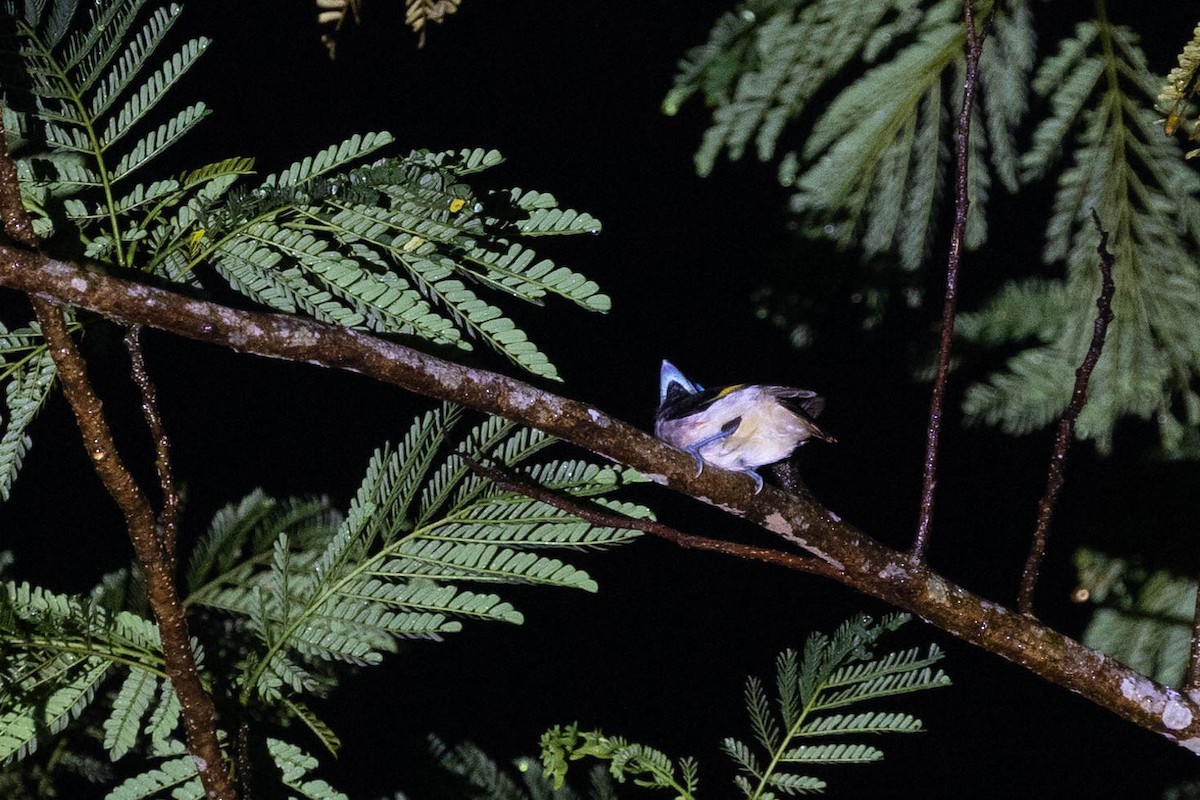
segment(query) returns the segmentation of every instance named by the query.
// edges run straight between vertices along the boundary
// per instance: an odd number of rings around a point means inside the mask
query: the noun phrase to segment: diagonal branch
[[[0,285],[79,307],[127,324],[138,323],[240,352],[356,372],[428,397],[456,402],[474,409],[516,420],[647,474],[656,481],[742,517],[790,541],[833,567],[829,574],[850,587],[915,614],[962,639],[1023,666],[1048,681],[1077,693],[1123,718],[1200,753],[1200,701],[1158,683],[1027,616],[1009,610],[959,587],[901,552],[885,547],[810,498],[793,496],[768,486],[755,496],[753,484],[742,475],[713,467],[696,476],[692,458],[588,404],[568,399],[505,376],[452,363],[364,333],[292,316],[239,310],[92,271],[16,248],[0,245]]]
[[[822,575],[837,580],[838,573],[834,566],[821,560],[776,550],[684,533],[655,520],[638,519],[602,510],[594,505],[586,505],[573,498],[562,495],[538,484],[523,480],[496,467],[484,464],[460,451],[459,456],[476,472],[487,478],[497,487],[520,494],[559,509],[599,527],[638,530],[673,543],[682,548],[715,552],[739,558],[774,564],[799,571]]]
[[[1113,318],[1112,301],[1115,291],[1113,276],[1114,256],[1107,248],[1109,233],[1102,228],[1098,215],[1093,211],[1095,222],[1100,234],[1098,248],[1102,281],[1102,288],[1096,302],[1098,313],[1094,322],[1092,339],[1084,359],[1077,371],[1071,399],[1060,420],[1050,461],[1045,494],[1039,503],[1039,512],[1032,543],[1022,574],[1017,608],[1024,614],[1032,614],[1033,596],[1046,546],[1053,511],[1064,481],[1066,454],[1073,436],[1075,422],[1087,401],[1087,389],[1090,377],[1102,353],[1108,327]]]
[[[194,758],[208,797],[234,800],[236,795],[226,769],[216,734],[216,713],[212,698],[203,687],[196,665],[183,606],[178,595],[171,560],[166,557],[150,504],[119,456],[99,400],[93,391],[87,378],[85,364],[63,321],[61,307],[44,298],[31,298],[44,336],[54,358],[63,391],[73,411],[94,468],[108,492],[123,513],[130,539],[145,580],[148,600],[158,625],[166,670],[183,711],[188,747]]]
[[[985,34],[976,28],[971,0],[963,0],[963,13],[967,47],[965,77],[961,108],[955,131],[956,159],[955,217],[947,262],[947,274],[937,363],[931,397],[926,441],[919,520],[910,555],[914,563],[923,563],[931,530],[935,496],[939,443],[956,313],[958,275],[970,204],[969,181],[970,122],[977,85],[978,70]]]

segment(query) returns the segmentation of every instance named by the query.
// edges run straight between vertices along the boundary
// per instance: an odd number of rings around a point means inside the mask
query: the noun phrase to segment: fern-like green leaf
[[[134,747],[141,725],[159,686],[158,677],[143,669],[135,667],[130,669],[113,701],[111,713],[104,723],[104,746],[113,761],[118,760]]]
[[[722,743],[722,749],[730,758],[734,760],[738,767],[749,776],[759,780],[762,776],[762,768],[757,757],[749,746],[737,739],[726,737]]]
[[[566,587],[573,587],[595,592],[599,587],[586,573],[558,560],[478,542],[459,544],[448,542],[418,540],[399,551],[405,562],[404,571],[396,573],[412,579],[432,575],[453,579],[505,583],[518,583],[525,582]]]
[[[868,36],[895,4],[890,1],[857,3],[850,9],[828,0],[807,4],[791,2],[747,2],[718,19],[708,44],[689,52],[664,107],[671,114],[686,97],[702,86],[710,104],[716,107],[713,126],[707,131],[696,159],[698,172],[709,174],[721,149],[728,148],[731,159],[739,159],[746,145],[756,136],[759,158],[765,160],[771,158],[784,122],[800,114],[819,87],[860,52]]]
[[[818,778],[786,772],[780,765],[798,763],[821,764],[865,763],[883,758],[880,749],[859,743],[833,742],[808,743],[811,738],[856,733],[909,733],[922,730],[921,722],[909,715],[890,712],[863,712],[851,715],[816,716],[821,710],[949,684],[943,672],[930,668],[943,654],[933,645],[925,656],[916,648],[876,658],[872,650],[879,636],[901,625],[907,617],[899,614],[875,623],[863,615],[847,621],[831,635],[813,634],[808,638],[801,659],[792,649],[781,654],[776,662],[780,715],[786,723],[782,733],[775,725],[776,717],[758,680],[751,678],[747,686],[746,703],[755,737],[764,752],[762,759],[745,744],[729,737],[722,747],[742,771],[737,784],[748,798],[759,800],[772,796],[775,790],[790,794],[821,790],[825,784]]]
[[[287,709],[297,718],[301,720],[304,724],[317,738],[330,754],[336,756],[342,745],[341,741],[331,727],[313,712],[311,708],[301,701],[290,698],[285,698],[284,703]]]
[[[921,158],[913,149],[917,140],[942,147],[927,134],[917,137],[917,120],[933,125],[937,114],[921,107],[928,102],[942,103],[939,89],[944,71],[953,66],[961,54],[965,34],[960,25],[950,21],[922,31],[918,40],[885,64],[875,68],[840,94],[826,110],[806,142],[802,158],[813,165],[795,181],[799,191],[792,201],[793,210],[830,217],[846,216],[839,233],[842,244],[851,244],[862,219],[878,211],[887,217],[906,205],[908,171],[904,166]],[[878,223],[869,243],[874,248],[891,238],[877,229],[894,232],[902,217],[891,215],[888,223]],[[903,217],[910,224],[928,227],[933,208],[920,208],[921,218]]]
[[[1022,180],[1031,181],[1043,177],[1050,166],[1060,158],[1071,127],[1075,125],[1105,70],[1105,59],[1090,52],[1095,47],[1099,29],[1094,22],[1084,22],[1077,25],[1073,36],[1060,43],[1058,52],[1041,63],[1033,81],[1032,88],[1037,95],[1047,98],[1050,104],[1050,115],[1042,121],[1034,131],[1032,147],[1022,158]]]
[[[177,193],[181,188],[179,182],[173,179],[152,182],[149,186],[138,184],[129,193],[118,200],[115,206],[118,212],[123,214],[142,206],[161,201]],[[99,217],[101,213],[97,212],[91,216]]]
[[[773,3],[760,3],[754,6],[746,6],[735,11],[723,13],[716,22],[705,44],[691,49],[679,65],[679,72],[672,88],[663,102],[663,112],[669,115],[676,115],[684,102],[699,91],[703,92],[710,105],[727,104],[733,89],[733,83],[742,70],[744,62],[749,62],[753,41],[747,34],[759,21],[763,11],[771,11]]]
[[[494,418],[479,424],[451,448],[448,434],[459,412],[445,407],[417,421],[397,448],[376,453],[346,518],[336,525],[310,519],[313,508],[295,507],[285,515],[259,494],[219,513],[212,530],[198,545],[195,562],[188,568],[189,604],[238,614],[261,641],[261,653],[246,655],[243,689],[277,702],[285,692],[323,692],[329,663],[375,664],[403,638],[436,638],[460,630],[464,619],[522,622],[522,615],[496,594],[470,591],[450,581],[497,584],[528,583],[596,589],[586,572],[539,551],[548,548],[602,547],[630,540],[637,534],[628,530],[596,528],[525,497],[497,489],[468,470],[458,453],[474,453],[476,458],[495,458],[509,469],[543,449],[547,437]],[[526,473],[544,485],[584,497],[609,493],[622,484],[617,470],[577,461],[536,465]],[[644,516],[648,510],[628,504],[614,506],[630,516]]]
[[[421,338],[437,344],[453,344],[468,350],[476,340],[527,370],[551,379],[557,376],[552,363],[500,309],[474,292],[473,284],[539,304],[552,293],[590,310],[607,311],[612,303],[593,281],[538,254],[518,239],[525,236],[595,232],[600,224],[589,215],[559,207],[551,194],[518,190],[491,193],[483,203],[459,178],[495,162],[486,151],[431,154],[422,151],[348,170],[349,165],[392,140],[386,133],[349,139],[266,179],[251,193],[228,193],[220,203],[205,204],[193,218],[172,223],[179,231],[194,223],[204,244],[188,257],[196,265],[210,259],[232,286],[258,301],[285,312],[301,311],[335,324]],[[178,249],[181,234],[159,239]]]
[[[497,151],[493,149],[487,150],[480,148],[466,148],[456,151],[445,151],[434,153],[420,152],[413,155],[420,157],[423,163],[428,165],[447,169],[457,176],[466,176],[502,164],[504,160],[503,156]]]
[[[146,0],[115,2],[110,1],[98,4],[88,12],[89,21],[81,26],[76,24],[77,2],[55,2],[48,24],[49,31],[64,29],[69,25],[75,25],[76,29],[63,49],[61,64],[64,72],[73,72],[80,86],[90,87],[98,83],[101,72],[110,65],[120,49],[130,38],[129,32]],[[59,37],[53,33],[44,41],[49,49],[57,49]],[[26,19],[31,24],[43,12],[39,9]],[[116,91],[121,91],[130,84],[127,74]],[[28,3],[27,8],[31,9],[44,4]]]
[[[558,208],[555,198],[551,195],[531,190],[523,192],[519,189],[512,189],[511,194],[514,204],[529,212],[529,216],[516,223],[517,229],[526,236],[552,235],[574,233],[598,233],[601,228],[601,222],[589,214],[571,209]]]
[[[163,680],[157,700],[150,714],[143,732],[149,737],[152,753],[158,756],[177,755],[184,746],[175,733],[181,721],[180,704],[172,683]]]
[[[1125,559],[1113,558],[1092,550],[1080,550],[1074,556],[1080,580],[1076,595],[1085,597],[1097,606],[1081,638],[1086,645],[1106,653],[1155,680],[1170,686],[1183,685],[1190,655],[1196,588],[1196,580],[1171,574],[1165,570],[1150,571]]]
[[[111,614],[98,605],[76,598],[52,593],[37,587],[9,582],[0,584],[0,646],[19,645],[14,656],[3,662],[0,680],[8,689],[0,695],[0,761],[24,757],[37,746],[37,737],[45,733],[58,733],[93,701],[99,684],[114,665],[136,666],[162,674],[162,661],[157,629],[151,621],[126,612]]]
[[[1035,64],[1033,26],[1029,7],[1021,2],[1005,7],[1006,15],[996,20],[991,33],[986,55],[979,60],[982,110],[982,120],[973,119],[973,131],[986,131],[986,141],[990,147],[990,164],[996,175],[1011,193],[1019,189],[1020,158],[1013,134],[1027,112],[1029,79]]]
[[[307,779],[307,775],[319,765],[316,759],[296,746],[272,737],[267,737],[267,749],[276,766],[280,770],[283,784],[309,800],[348,800],[348,796],[335,790],[326,781]]]
[[[259,223],[246,229],[238,240],[223,245],[217,256],[228,277],[236,280],[258,300],[285,311],[293,311],[300,308],[320,319],[342,325],[417,336],[439,344],[461,342],[452,321],[432,312],[430,304],[403,276],[390,270],[388,264],[368,245],[356,241],[347,257],[329,248],[331,243],[304,232],[281,228],[271,223]],[[346,218],[339,215],[330,220],[331,226],[341,226]],[[277,264],[295,263],[293,268],[279,269]]]
[[[1075,371],[1089,344],[1100,282],[1094,212],[1110,236],[1116,294],[1104,352],[1091,377],[1088,400],[1075,429],[1106,447],[1118,418],[1127,415],[1156,419],[1165,451],[1186,453],[1186,431],[1200,423],[1200,396],[1192,386],[1200,366],[1200,333],[1192,322],[1200,312],[1200,271],[1193,256],[1200,246],[1200,178],[1182,163],[1177,143],[1162,136],[1151,112],[1138,99],[1152,97],[1158,87],[1130,31],[1100,21],[1083,23],[1041,67],[1033,88],[1050,102],[1051,116],[1035,130],[1032,149],[1021,160],[1024,180],[1040,178],[1071,146],[1071,163],[1059,174],[1053,214],[1047,226],[1046,262],[1066,262],[1066,279],[1059,281],[1034,280],[1015,284],[963,323],[963,335],[991,347],[1035,337],[1033,344],[1010,359],[1005,370],[969,388],[964,403],[968,418],[1020,433],[1051,423],[1068,403]]]
[[[925,669],[882,675],[865,681],[859,682],[843,690],[832,692],[814,707],[818,709],[834,708],[872,699],[950,685],[948,677],[939,670]]]
[[[110,118],[99,138],[99,145],[102,150],[107,150],[123,137],[156,106],[170,89],[205,51],[210,42],[204,38],[191,40],[187,44],[139,87],[138,92],[130,97],[114,117]],[[102,113],[103,109],[94,109],[94,113]]]
[[[429,735],[430,750],[442,769],[464,779],[472,789],[482,793],[478,797],[490,800],[530,800],[530,795],[522,791],[518,783],[478,747],[470,742],[463,742],[451,749],[436,736]],[[556,799],[560,793],[568,794],[564,786],[561,790],[551,790]],[[535,777],[528,772],[540,773],[539,768],[526,771],[527,779]]]
[[[132,150],[123,155],[113,169],[111,179],[113,183],[121,181],[137,170],[177,141],[210,112],[203,103],[196,103],[184,109],[173,118],[145,136],[135,144]]]
[[[825,682],[827,688],[831,689],[871,681],[878,677],[921,670],[934,665],[942,659],[945,654],[935,645],[931,645],[926,654],[922,655],[921,649],[915,647],[905,651],[891,653],[881,658],[872,659],[869,663],[849,664],[839,668],[830,675]]]
[[[780,654],[776,662],[780,711],[774,710],[760,681],[750,678],[745,695],[754,734],[763,754],[733,736],[722,741],[722,749],[739,768],[733,782],[747,799],[758,800],[823,791],[827,784],[820,778],[790,772],[790,765],[862,764],[880,760],[884,755],[877,747],[855,742],[812,742],[812,738],[850,734],[908,733],[923,730],[920,721],[907,714],[871,711],[848,715],[815,716],[817,709],[846,700],[850,690],[862,689],[851,702],[946,684],[944,675],[932,680],[929,665],[941,658],[941,651],[932,646],[925,657],[916,648],[876,658],[873,651],[879,637],[900,627],[909,617],[899,613],[875,622],[863,615],[850,619],[830,635],[813,633],[806,643],[802,659],[793,649]],[[542,761],[545,774],[561,788],[570,762],[587,757],[610,761],[610,772],[619,782],[631,777],[639,785],[673,789],[681,800],[691,798],[696,788],[696,764],[687,758],[679,763],[684,778],[680,781],[670,759],[658,750],[573,726],[555,726],[542,736]],[[778,718],[784,719],[786,729],[779,728]]]
[[[772,774],[767,782],[768,786],[778,789],[788,795],[805,794],[824,791],[827,785],[825,781],[809,776],[805,776],[779,771]],[[772,795],[764,792],[763,799]],[[857,763],[855,762],[840,762],[844,763]]]
[[[285,171],[269,176],[264,182],[264,186],[289,187],[297,187],[316,178],[361,160],[367,155],[393,142],[394,138],[389,132],[374,132],[363,135],[355,134],[339,144],[326,148],[315,155],[294,163]]]
[[[163,796],[163,792],[170,790],[170,796],[178,800],[201,800],[204,796],[204,790],[199,778],[195,761],[191,755],[166,760],[156,767],[124,781],[106,795],[104,800],[146,800]]]
[[[128,5],[128,10],[123,13],[122,23],[116,27],[119,38],[111,38],[109,47],[123,41],[128,42],[122,55],[109,65],[105,76],[97,82],[90,105],[91,114],[97,118],[106,113],[114,102],[130,87],[140,71],[146,68],[148,59],[162,42],[181,14],[182,6],[155,9],[146,24],[136,36],[129,35],[128,29],[142,3]],[[162,85],[162,75],[148,84],[142,85],[128,103],[132,103],[134,108],[143,107],[148,110],[147,102],[153,97],[155,103],[163,93],[150,88],[155,84]],[[93,49],[95,44],[84,44],[81,40],[78,56],[92,57],[86,54],[102,52]],[[144,112],[131,116],[132,107],[127,104],[123,117],[130,125],[142,116]],[[97,69],[109,63],[108,57],[95,57],[94,62]],[[121,3],[111,3],[109,11],[110,16],[121,10]],[[176,76],[181,70],[166,65],[166,74]],[[90,74],[85,74],[80,83],[91,85]],[[115,134],[115,118],[106,128]],[[102,139],[111,142],[112,138],[106,134]],[[189,50],[195,45],[194,41],[186,46]]]
[[[464,328],[473,336],[482,340],[495,350],[502,353],[515,363],[542,377],[557,379],[557,372],[547,358],[510,319],[504,317],[499,309],[480,298],[461,281],[452,277],[453,271],[448,264],[416,259],[409,266],[421,293],[447,312],[460,328]]]
[[[837,0],[818,0],[808,3],[762,0],[744,3],[719,19],[707,44],[690,52],[663,107],[670,114],[693,92],[702,91],[715,111],[696,157],[698,173],[709,174],[723,149],[735,160],[753,140],[760,161],[773,159],[783,130],[802,119],[813,95],[843,75],[856,58],[866,62],[867,72],[847,84],[817,117],[800,153],[785,153],[780,162],[780,181],[798,188],[790,203],[814,235],[831,236],[842,246],[859,246],[865,257],[895,251],[906,269],[916,269],[926,256],[945,182],[948,126],[944,121],[961,106],[964,35],[959,4],[950,0],[922,5],[892,0],[871,0],[847,6]],[[1027,109],[1026,88],[1033,61],[1031,16],[1020,1],[998,10],[978,81],[982,100],[973,117],[967,246],[977,247],[986,239],[986,201],[993,171],[1010,191],[1017,189],[1018,160],[1012,134]],[[981,19],[990,12],[990,2],[975,9]],[[956,94],[944,91],[947,84],[958,87]]]
[[[572,270],[556,265],[548,259],[538,259],[535,251],[513,242],[504,250],[489,245],[473,247],[465,253],[465,261],[483,268],[483,272],[472,272],[471,276],[489,286],[538,304],[547,293],[558,294],[592,310],[605,312],[611,309],[611,298],[598,292],[598,285]],[[500,240],[495,243],[503,247],[505,242]]]
[[[38,331],[33,327],[7,332],[0,324],[0,383],[5,382],[5,400],[0,420],[3,429],[0,435],[0,501],[6,501],[31,443],[27,430],[48,396],[57,372],[53,360]]]
[[[47,656],[27,655],[15,659],[5,670],[10,685],[0,705],[0,764],[13,759],[19,760],[36,750],[39,735],[59,733],[91,703],[110,666],[104,659],[93,657],[81,658],[70,655]]]
[[[19,51],[35,102],[31,111],[42,123],[34,137],[49,148],[52,156],[67,152],[77,155],[77,165],[48,180],[49,191],[84,191],[84,196],[64,202],[64,208],[88,236],[99,226],[103,232],[95,235],[88,249],[88,256],[114,262],[125,268],[138,268],[133,243],[145,234],[129,230],[128,212],[149,197],[177,202],[182,198],[159,181],[149,189],[138,187],[125,190],[123,203],[112,185],[124,181],[181,138],[208,113],[204,103],[194,103],[155,128],[143,133],[123,154],[114,157],[109,148],[141,131],[149,114],[206,50],[209,41],[202,37],[187,42],[156,69],[149,61],[180,15],[178,5],[154,10],[140,29],[133,31],[144,4],[143,0],[99,0],[88,13],[89,20],[81,20],[75,3],[56,3],[47,15],[44,3],[26,3],[26,13],[16,25],[21,39]],[[77,31],[64,39],[66,29]]]
[[[772,750],[777,747],[780,733],[778,724],[775,719],[765,692],[760,681],[756,678],[751,677],[747,682],[745,694],[746,706],[751,718],[751,723],[757,740],[762,747],[767,750]]]
[[[188,593],[184,601],[189,604],[210,604],[212,595],[221,590],[249,584],[255,568],[263,562],[280,534],[286,534],[291,542],[303,549],[319,546],[328,538],[341,522],[341,515],[332,511],[326,499],[276,501],[257,489],[239,502],[225,507],[215,515],[206,534],[195,544],[187,567],[185,583]]]
[[[863,712],[849,715],[836,714],[827,716],[813,717],[798,730],[797,736],[825,736],[835,734],[854,733],[916,732],[923,729],[922,721],[908,714],[896,712]]]
[[[606,736],[599,730],[582,730],[576,725],[553,727],[541,736],[543,770],[557,791],[563,787],[569,762],[585,757],[590,757],[610,762],[609,772],[619,783],[631,779],[639,786],[669,789],[675,792],[677,800],[693,800],[698,785],[696,764],[690,759],[681,759],[678,763],[679,771],[666,754],[651,747],[629,742],[623,738]]]
[[[230,187],[237,176],[253,174],[254,168],[254,158],[236,157],[222,160],[185,173],[180,179],[181,187],[187,189],[198,187],[204,187],[203,195],[210,200],[218,198]]]

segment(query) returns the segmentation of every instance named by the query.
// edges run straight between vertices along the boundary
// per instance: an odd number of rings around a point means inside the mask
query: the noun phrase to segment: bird
[[[813,391],[777,385],[742,384],[708,390],[686,378],[669,360],[663,360],[660,375],[660,401],[655,416],[655,434],[657,438],[690,454],[696,460],[698,476],[706,464],[744,473],[754,480],[756,495],[763,488],[763,480],[756,469],[785,459],[812,437],[833,444],[837,439],[823,431],[813,420],[824,410],[825,400]]]

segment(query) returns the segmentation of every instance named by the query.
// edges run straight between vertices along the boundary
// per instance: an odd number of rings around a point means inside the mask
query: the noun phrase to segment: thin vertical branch
[[[1065,479],[1065,458],[1073,435],[1075,421],[1087,402],[1087,389],[1091,374],[1102,353],[1107,331],[1113,317],[1111,305],[1115,289],[1113,278],[1114,255],[1107,249],[1109,234],[1103,229],[1098,215],[1093,209],[1093,218],[1100,235],[1098,249],[1102,282],[1101,292],[1096,302],[1098,311],[1093,327],[1092,339],[1083,361],[1077,370],[1072,397],[1060,420],[1049,465],[1046,491],[1039,504],[1039,513],[1031,547],[1022,574],[1017,606],[1021,613],[1032,614],[1033,596],[1046,546],[1049,528],[1055,505]]]
[[[1200,688],[1200,587],[1198,587],[1196,598],[1188,668],[1187,673],[1186,690],[1191,693]]]
[[[56,366],[59,381],[74,414],[95,471],[124,516],[128,533],[146,582],[148,600],[160,632],[166,672],[179,699],[184,720],[188,747],[195,761],[207,798],[214,800],[236,800],[237,795],[225,765],[217,737],[215,705],[200,679],[191,645],[186,616],[175,585],[173,560],[166,557],[152,508],[119,456],[100,402],[87,378],[85,362],[66,326],[60,304],[30,294],[35,315]],[[0,217],[9,236],[34,249],[40,245],[22,201],[16,167],[9,154],[3,125],[0,119]]]
[[[128,326],[124,339],[131,361],[131,374],[141,393],[143,415],[155,445],[155,466],[159,479],[162,505],[157,521],[161,549],[170,569],[174,572],[176,561],[176,538],[179,497],[173,477],[169,440],[159,412],[156,389],[146,369],[144,355],[140,342],[141,324]]]
[[[238,725],[235,755],[235,761],[240,789],[242,794],[242,800],[252,800],[252,785],[253,781],[252,760],[250,753],[249,732],[249,724],[244,721]]]
[[[966,65],[962,102],[955,133],[956,155],[955,217],[947,262],[947,275],[937,365],[932,391],[926,441],[920,510],[916,535],[910,551],[910,558],[916,562],[924,561],[931,528],[935,496],[939,442],[956,312],[958,274],[969,209],[969,162],[970,122],[977,86],[979,64],[985,35],[976,28],[971,0],[963,0],[963,13],[966,36]]]

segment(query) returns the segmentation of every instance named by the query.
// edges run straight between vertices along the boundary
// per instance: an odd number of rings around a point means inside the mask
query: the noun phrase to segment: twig
[[[252,800],[253,768],[253,759],[251,758],[249,736],[249,723],[243,720],[237,727],[237,739],[235,760],[240,788],[242,795],[241,800]]]
[[[1093,209],[1093,218],[1100,235],[1098,247],[1102,280],[1102,288],[1096,303],[1098,311],[1093,327],[1092,339],[1083,361],[1077,370],[1072,397],[1060,420],[1049,465],[1046,491],[1039,504],[1038,518],[1031,547],[1022,574],[1017,607],[1021,613],[1032,614],[1033,597],[1048,536],[1049,527],[1058,495],[1064,482],[1065,458],[1073,434],[1075,421],[1087,402],[1087,389],[1091,374],[1102,353],[1108,327],[1113,317],[1111,305],[1115,289],[1112,275],[1114,256],[1107,248],[1109,233],[1103,229],[1098,215]]]
[[[1187,683],[1186,687],[1189,692],[1194,692],[1200,688],[1200,591],[1197,591],[1194,613],[1192,635],[1187,676]]]
[[[131,375],[141,394],[143,414],[155,446],[155,466],[159,479],[162,505],[157,521],[162,553],[173,574],[176,564],[176,540],[179,497],[174,480],[171,463],[170,442],[163,425],[158,405],[156,388],[147,371],[140,339],[141,324],[129,325],[123,338],[131,360]]]
[[[1007,659],[1133,723],[1200,753],[1200,701],[1160,684],[1033,619],[978,596],[849,525],[810,498],[791,495],[767,485],[758,496],[739,474],[709,467],[697,478],[693,459],[590,404],[559,396],[513,378],[453,363],[365,333],[295,316],[240,310],[75,266],[21,249],[0,245],[0,285],[83,308],[124,323],[136,322],[235,351],[358,373],[413,393],[513,419],[635,469],[687,495],[721,507],[791,541],[837,568],[839,582],[918,616],[968,642]]]
[[[158,623],[166,671],[180,702],[189,750],[195,761],[207,797],[216,800],[236,800],[236,793],[226,769],[216,734],[215,708],[211,697],[203,687],[194,660],[186,617],[179,599],[170,562],[164,555],[151,507],[118,454],[100,403],[87,377],[86,366],[63,320],[62,306],[55,300],[29,295],[36,318],[56,366],[59,381],[74,414],[95,471],[124,516],[129,536],[146,582],[148,601]],[[39,246],[32,224],[22,203],[16,169],[7,149],[4,129],[0,118],[0,217],[9,236],[33,248]]]
[[[474,471],[487,478],[497,487],[518,493],[559,509],[599,527],[638,530],[673,543],[683,548],[716,552],[739,558],[774,564],[795,570],[816,574],[835,579],[840,577],[838,570],[832,565],[818,559],[771,549],[687,534],[657,521],[633,518],[600,510],[594,506],[586,506],[533,482],[523,480],[496,467],[483,464],[465,453],[457,453]]]
[[[976,29],[971,0],[963,0],[963,14],[967,43],[965,77],[961,107],[956,128],[956,176],[955,217],[947,262],[947,275],[936,371],[931,396],[918,527],[910,552],[911,559],[916,563],[924,562],[931,529],[935,498],[938,452],[945,394],[956,313],[958,275],[969,210],[969,162],[970,120],[977,86],[978,68],[986,33]]]
[[[20,185],[16,166],[7,149],[7,141],[2,116],[3,108],[0,106],[0,219],[3,223],[4,232],[14,240],[32,249],[40,249],[40,243],[33,227],[32,222],[23,204],[20,191]]]

